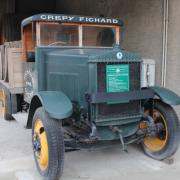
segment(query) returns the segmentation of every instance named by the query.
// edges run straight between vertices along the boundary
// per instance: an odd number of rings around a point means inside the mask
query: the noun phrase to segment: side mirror
[[[35,62],[35,52],[31,51],[28,51],[27,54],[27,62]]]

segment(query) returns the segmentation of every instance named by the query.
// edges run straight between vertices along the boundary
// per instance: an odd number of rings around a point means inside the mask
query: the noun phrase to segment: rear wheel
[[[36,111],[33,118],[32,131],[32,140],[33,144],[34,156],[37,168],[39,172],[43,177],[48,179],[49,180],[58,180],[62,174],[64,161],[64,143],[62,129],[61,122],[57,120],[49,118],[43,107],[39,107]]]
[[[155,137],[148,137],[150,136],[145,137],[143,143],[143,147],[145,154],[146,154],[151,157],[158,160],[162,160],[167,158],[171,156],[175,153],[178,148],[180,139],[180,134],[179,121],[177,116],[175,112],[171,106],[159,101],[155,101],[154,105],[153,116],[153,120],[156,125],[158,124],[161,130],[157,133]]]
[[[12,114],[11,100],[11,96],[9,91],[5,88],[1,87],[0,92],[1,105],[1,109],[2,117],[6,120],[11,120],[13,119]]]

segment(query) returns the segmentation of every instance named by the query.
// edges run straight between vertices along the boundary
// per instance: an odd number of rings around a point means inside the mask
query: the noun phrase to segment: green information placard
[[[114,65],[106,65],[106,86],[107,92],[125,92],[129,91],[129,65],[127,64],[118,64]]]

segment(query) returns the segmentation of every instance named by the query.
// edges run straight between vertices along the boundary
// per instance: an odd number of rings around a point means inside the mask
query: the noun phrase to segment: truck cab
[[[22,60],[24,64],[25,69],[24,73],[25,85],[24,83],[25,89],[24,98],[26,102],[30,103],[31,99],[33,95],[37,90],[36,74],[35,67],[35,55],[36,49],[41,47],[54,48],[64,49],[85,48],[93,49],[94,48],[112,48],[116,44],[120,44],[120,35],[121,29],[123,22],[115,18],[95,17],[75,16],[69,15],[47,14],[39,14],[26,19],[22,23]]]
[[[93,48],[111,47],[115,44],[120,44],[120,30],[122,25],[123,25],[122,21],[117,19],[98,17],[71,16],[65,15],[55,15],[43,14],[41,15],[36,15],[30,18],[25,19],[22,23],[22,33],[23,55],[23,61],[26,62],[32,61],[31,57],[32,57],[35,52],[35,47],[56,47],[73,48],[84,47]]]

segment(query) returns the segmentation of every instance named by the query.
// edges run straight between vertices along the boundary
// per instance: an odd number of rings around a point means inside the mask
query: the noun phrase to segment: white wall
[[[167,66],[167,73],[166,86],[174,90],[180,95],[180,1],[178,0],[170,0],[169,9],[169,20],[168,18],[169,23],[168,30],[168,47]]]
[[[103,0],[73,0],[75,1],[67,0],[57,1],[57,10],[63,11],[66,13],[75,14],[94,15],[98,15],[103,14],[107,16],[117,17],[123,20],[125,24],[123,30],[124,33],[122,45],[125,49],[141,54],[144,58],[151,58],[156,60],[156,83],[159,85],[161,82],[161,75],[162,53],[162,43],[163,21],[163,0]]]

